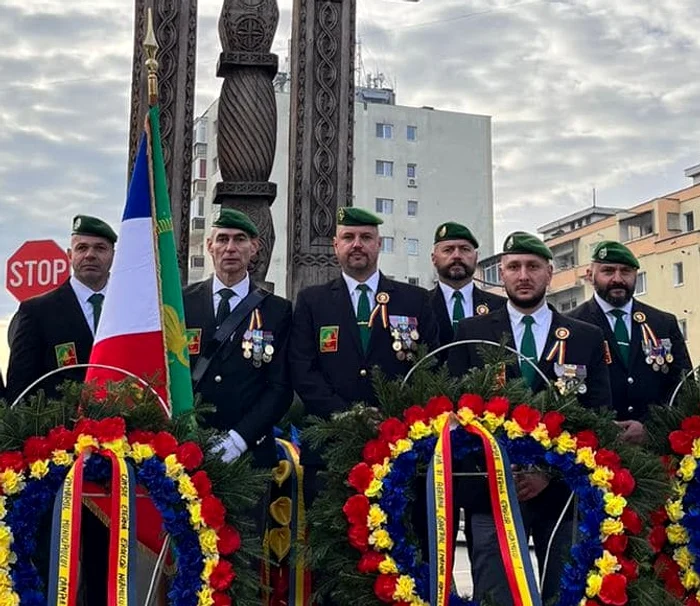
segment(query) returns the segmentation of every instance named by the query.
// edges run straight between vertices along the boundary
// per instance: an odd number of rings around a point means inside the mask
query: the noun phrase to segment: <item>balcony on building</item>
[[[654,214],[652,210],[638,214],[627,213],[619,219],[620,242],[627,242],[640,239],[654,234]]]

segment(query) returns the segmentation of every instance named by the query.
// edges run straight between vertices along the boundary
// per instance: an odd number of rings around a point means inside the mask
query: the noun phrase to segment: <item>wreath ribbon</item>
[[[510,464],[506,451],[488,430],[475,419],[463,428],[480,438],[483,444],[487,466],[490,497],[500,550],[507,578],[515,606],[542,606],[529,554],[527,540],[517,501],[517,496]],[[428,513],[430,560],[430,603],[436,606],[448,606],[452,577],[452,557],[453,553],[451,463],[452,457],[450,416],[442,428],[428,472]]]

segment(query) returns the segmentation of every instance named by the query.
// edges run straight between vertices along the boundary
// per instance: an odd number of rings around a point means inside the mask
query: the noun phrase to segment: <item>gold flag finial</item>
[[[157,71],[159,65],[156,56],[159,47],[154,32],[151,7],[147,9],[147,30],[143,45],[147,56],[145,64],[148,72],[148,98],[150,106],[154,106],[158,101],[158,86]]]

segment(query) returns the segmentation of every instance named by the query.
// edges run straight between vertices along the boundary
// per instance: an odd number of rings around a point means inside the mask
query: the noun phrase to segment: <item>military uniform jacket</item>
[[[438,284],[430,292],[430,299],[432,308],[439,327],[439,334],[440,346],[451,343],[454,339],[455,331],[448,312],[446,303],[443,292]],[[472,293],[474,315],[484,315],[501,308],[505,306],[507,299],[501,296],[484,291],[474,286]]]
[[[612,406],[609,376],[604,355],[604,341],[602,331],[596,327],[567,317],[552,309],[552,320],[546,343],[538,364],[539,369],[553,382],[557,379],[553,361],[546,361],[546,355],[557,342],[556,331],[560,328],[568,329],[569,334],[566,340],[566,364],[586,365],[587,374],[585,381],[587,389],[585,394],[579,394],[578,399],[582,405],[591,408],[607,408]],[[516,349],[507,308],[503,307],[487,315],[461,320],[454,340],[481,339],[499,343],[504,334],[508,337],[507,345]],[[570,492],[562,482],[553,481],[539,495],[526,502],[544,515],[559,516]],[[478,351],[478,345],[469,344],[453,348],[449,353],[448,366],[453,376],[461,376],[473,367],[483,367],[483,362]],[[472,491],[471,508],[475,511],[486,511],[491,510],[485,480],[479,480]],[[519,364],[511,364],[506,367],[506,379],[513,379],[521,376]],[[546,382],[537,374],[533,388],[535,393],[546,389]]]
[[[22,302],[17,313],[13,319],[7,380],[7,398],[10,403],[34,381],[55,368],[88,363],[93,342],[93,335],[69,280],[55,290],[41,296]],[[43,389],[48,397],[59,397],[57,386],[67,380],[83,382],[85,377],[85,369],[73,369],[58,373],[42,381],[36,389]]]
[[[328,418],[334,413],[349,409],[354,402],[363,402],[369,405],[377,405],[377,398],[372,387],[372,369],[377,365],[390,380],[405,375],[413,364],[407,361],[400,361],[392,347],[393,340],[389,329],[385,329],[379,317],[373,324],[367,353],[363,353],[357,320],[346,282],[342,276],[326,284],[310,287],[300,292],[296,302],[289,353],[290,365],[295,390],[303,401],[306,414]],[[380,274],[377,293],[386,293],[389,297],[387,314],[416,317],[419,342],[427,344],[430,351],[438,346],[438,329],[429,300],[429,293],[423,288],[390,280]],[[322,465],[320,457],[306,449],[302,449],[302,464]],[[332,340],[320,338],[325,335],[335,336]]]
[[[222,431],[235,430],[244,440],[253,453],[255,465],[263,467],[274,467],[277,463],[276,449],[272,430],[290,407],[293,395],[288,369],[286,352],[291,325],[292,311],[291,301],[269,294],[258,307],[262,318],[262,329],[273,333],[274,352],[269,363],[263,362],[259,368],[254,367],[251,359],[244,358],[242,346],[244,333],[248,328],[249,318],[245,319],[209,365],[197,388],[203,402],[214,405],[217,409],[208,420],[212,426]],[[199,347],[190,344],[190,365],[194,368],[201,352],[205,351],[216,331],[212,286],[212,278],[187,286],[184,292],[185,317],[188,330],[198,331]],[[254,287],[251,281],[251,292]]]
[[[602,329],[610,352],[609,369],[613,402],[619,420],[643,420],[646,416],[650,404],[667,404],[672,393],[686,371],[692,368],[690,357],[675,316],[640,302],[635,299],[632,306],[632,330],[630,338],[629,366],[626,366],[620,354],[613,331],[605,314],[593,297],[570,312],[570,317],[596,325]],[[634,319],[637,312],[644,314],[647,323],[659,339],[667,338],[671,340],[671,352],[674,359],[667,373],[656,371],[645,360],[646,356],[642,348],[642,334],[641,323]]]

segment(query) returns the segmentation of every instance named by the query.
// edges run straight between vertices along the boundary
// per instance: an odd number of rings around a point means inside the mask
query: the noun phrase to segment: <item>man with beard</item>
[[[462,319],[486,314],[505,305],[506,301],[504,297],[486,292],[476,287],[473,282],[473,278],[478,260],[478,242],[467,227],[453,222],[448,222],[441,225],[436,229],[431,259],[438,276],[438,284],[430,293],[433,310],[440,329],[440,345],[445,345],[453,341],[458,322]]]
[[[599,328],[561,315],[546,303],[545,295],[552,278],[551,250],[535,236],[522,232],[515,232],[506,239],[501,260],[501,275],[508,298],[506,306],[483,316],[478,316],[460,321],[454,340],[484,340],[499,342],[505,335],[508,344],[533,363],[562,391],[575,390],[580,403],[585,407],[602,408],[611,406],[610,382],[605,362],[603,333]],[[526,533],[532,536],[541,576],[543,572],[548,543],[557,521],[571,493],[562,480],[552,480],[545,472],[524,472],[515,476],[517,493]],[[472,513],[473,550],[472,569],[474,581],[475,599],[480,600],[490,593],[499,606],[511,606],[513,602],[501,556],[486,481],[482,480],[480,493]],[[564,564],[571,546],[572,518],[570,512],[555,535],[547,567],[542,596],[544,604],[556,595]],[[474,366],[482,367],[484,363],[477,344],[452,348],[449,355],[448,365],[453,376],[461,376]],[[522,361],[505,366],[506,378],[524,377],[534,393],[550,387],[528,362]],[[558,355],[563,348],[563,360]],[[571,375],[564,375],[565,368]]]
[[[349,207],[338,209],[336,234],[332,243],[343,274],[328,283],[307,288],[299,293],[295,307],[289,350],[290,368],[295,390],[304,403],[306,415],[327,418],[347,410],[358,401],[374,407],[379,402],[372,386],[373,368],[378,367],[389,380],[405,375],[416,359],[417,345],[425,343],[430,351],[438,346],[438,329],[430,305],[428,293],[425,289],[387,279],[378,269],[378,260],[381,243],[378,227],[383,221],[363,208]],[[310,505],[318,491],[317,472],[324,466],[320,453],[303,446],[300,460],[305,467],[304,488],[306,504]]]
[[[498,295],[485,292],[474,285],[473,279],[478,259],[478,241],[466,226],[453,222],[447,222],[438,226],[435,232],[433,249],[431,259],[438,276],[438,284],[430,293],[432,307],[439,326],[441,346],[452,343],[459,320],[477,315],[484,315],[505,305],[506,299]],[[464,511],[464,531],[468,548],[471,548],[471,531],[470,514],[474,493],[473,480],[457,476],[454,487],[455,503],[455,517],[459,519],[459,509]],[[472,462],[456,462],[453,470],[457,473],[467,473],[483,471],[479,465]],[[421,499],[417,501],[416,516],[418,519],[426,513]],[[447,360],[447,352],[443,352],[442,360]],[[455,532],[459,525],[454,524]]]
[[[596,291],[591,299],[570,312],[569,316],[601,327],[605,335],[613,400],[623,440],[633,443],[642,443],[646,436],[643,424],[650,404],[667,404],[673,390],[692,365],[686,345],[675,316],[645,304],[633,298],[639,266],[639,262],[627,247],[616,241],[603,241],[596,246],[587,276]]]

